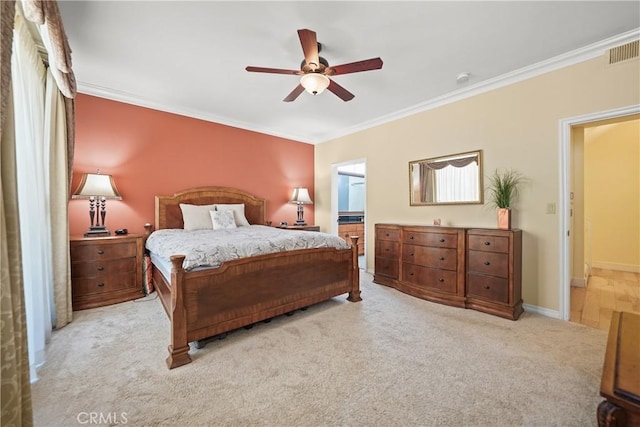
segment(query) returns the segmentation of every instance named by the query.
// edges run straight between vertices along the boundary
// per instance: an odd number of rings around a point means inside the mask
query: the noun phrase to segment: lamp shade
[[[74,198],[78,198],[103,197],[107,199],[113,199],[122,200],[122,198],[116,187],[112,176],[100,174],[98,170],[98,173],[88,173],[84,174],[78,187],[71,197]]]
[[[299,188],[294,188],[290,203],[305,204],[311,204],[313,203],[311,199],[307,188],[301,187],[297,187]]]
[[[300,83],[305,89],[308,93],[315,95],[322,93],[330,84],[330,79],[326,76],[322,74],[316,73],[310,73],[302,76],[300,82]]]

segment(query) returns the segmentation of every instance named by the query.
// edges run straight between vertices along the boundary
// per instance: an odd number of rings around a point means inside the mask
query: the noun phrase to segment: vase
[[[498,229],[511,229],[511,209],[509,208],[498,208]]]

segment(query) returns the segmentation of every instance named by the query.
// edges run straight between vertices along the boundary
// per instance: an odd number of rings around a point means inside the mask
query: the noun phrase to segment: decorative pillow
[[[181,211],[182,211],[184,226],[184,230],[212,229],[211,218],[209,214],[210,210],[215,210],[215,205],[202,205],[180,204]]]
[[[234,212],[231,210],[224,210],[222,211],[210,211],[211,222],[213,226],[213,230],[237,228],[234,217]]]
[[[245,204],[216,204],[216,211],[224,211],[229,210],[233,211],[234,216],[235,220],[235,224],[238,226],[248,226],[250,225],[244,214],[245,208]]]

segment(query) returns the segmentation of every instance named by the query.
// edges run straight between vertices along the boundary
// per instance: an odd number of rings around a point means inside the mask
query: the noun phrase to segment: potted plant
[[[498,211],[498,228],[503,229],[511,229],[511,211],[512,205],[519,192],[519,186],[522,182],[524,178],[520,172],[512,169],[505,169],[503,172],[496,169],[492,175],[488,179],[489,183],[488,188],[490,204],[496,207]]]

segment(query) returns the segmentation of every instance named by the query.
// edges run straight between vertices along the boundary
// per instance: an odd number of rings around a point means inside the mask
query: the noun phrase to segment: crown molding
[[[193,118],[237,128],[278,137],[304,143],[311,143],[306,136],[282,132],[274,129],[256,126],[252,124],[234,120],[221,116],[202,111],[186,109],[179,106],[171,106],[153,101],[130,93],[100,86],[77,81],[77,91],[84,94],[142,107]]]
[[[602,55],[609,49],[640,39],[640,27],[621,34],[522,68],[443,95],[405,109],[335,132],[326,134],[322,141],[315,142],[321,143],[358,132],[393,121],[452,103],[535,77],[553,71],[595,58]]]
[[[640,39],[640,27],[621,34],[519,69],[463,88],[381,117],[333,132],[329,132],[317,137],[293,134],[274,129],[258,126],[202,111],[191,110],[177,106],[170,106],[137,96],[126,92],[81,82],[77,84],[78,92],[116,101],[166,112],[198,119],[305,143],[316,145],[387,123],[465,99],[503,87],[594,58],[604,54],[608,49]]]

